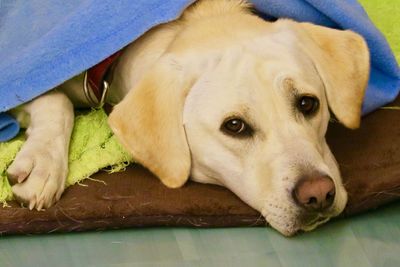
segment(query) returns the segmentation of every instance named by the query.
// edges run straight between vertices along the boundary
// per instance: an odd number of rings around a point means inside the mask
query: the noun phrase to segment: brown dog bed
[[[21,207],[16,203],[10,203],[11,207],[0,208],[0,234],[11,234],[44,233],[66,231],[76,231],[149,226],[182,226],[205,227],[236,226],[258,226],[266,223],[259,213],[245,204],[226,188],[189,182],[181,189],[168,189],[146,170],[135,164],[123,172],[111,174],[100,172],[92,177],[103,182],[89,180],[84,182],[85,186],[74,185],[68,188],[60,201],[53,207],[45,211],[31,211]],[[400,125],[399,120],[400,110],[392,109],[381,109],[365,117],[359,130],[350,131],[337,124],[331,124],[327,138],[338,161],[349,195],[349,201],[343,216],[350,215],[372,209],[400,198]],[[400,106],[400,96],[396,101],[388,106]]]

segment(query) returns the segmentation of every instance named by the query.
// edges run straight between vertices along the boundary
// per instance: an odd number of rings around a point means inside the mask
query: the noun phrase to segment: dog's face
[[[249,47],[234,48],[223,53],[218,63],[206,69],[200,79],[195,83],[186,99],[184,111],[184,124],[191,153],[191,176],[196,182],[220,184],[227,187],[250,205],[261,212],[269,224],[288,236],[301,229],[309,230],[341,212],[345,206],[347,198],[336,163],[325,141],[325,135],[329,118],[328,103],[323,82],[310,59],[291,45],[287,47],[268,38],[262,42],[273,48],[267,51],[258,51]],[[308,179],[314,180],[313,188],[309,188],[309,198],[315,197],[320,207],[308,208],[306,203],[299,203],[295,192],[301,182]],[[320,177],[328,177],[332,182],[330,186]]]
[[[330,30],[309,24],[301,24],[289,21],[278,21],[266,30],[255,30],[252,24],[245,35],[230,42],[225,40],[217,42],[203,33],[201,42],[189,34],[180,34],[171,46],[170,50],[111,113],[109,121],[115,133],[136,159],[159,177],[163,183],[170,187],[180,187],[191,173],[192,180],[226,186],[248,204],[259,211],[274,228],[286,235],[291,235],[300,230],[309,230],[337,215],[344,209],[347,199],[336,162],[324,140],[331,109],[343,124],[353,129],[358,126],[362,99],[368,76],[368,52],[364,41],[355,33]]]

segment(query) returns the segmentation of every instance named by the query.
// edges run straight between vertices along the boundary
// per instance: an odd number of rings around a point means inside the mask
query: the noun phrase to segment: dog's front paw
[[[65,181],[67,174],[67,159],[64,152],[58,147],[49,143],[39,146],[38,143],[28,139],[28,140],[16,157],[12,165],[8,168],[7,172],[14,196],[18,201],[28,206],[31,210],[35,208],[40,211],[43,208],[48,208],[60,199],[65,187]]]

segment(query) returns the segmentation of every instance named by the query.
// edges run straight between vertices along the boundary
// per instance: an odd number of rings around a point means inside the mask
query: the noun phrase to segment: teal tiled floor
[[[212,229],[166,228],[131,229],[100,232],[43,235],[39,236],[18,236],[0,237],[0,266],[53,266],[57,267],[66,266],[218,266],[320,266],[360,267],[391,266],[396,267],[400,266],[400,202],[370,213],[331,222],[313,232],[299,235],[292,238],[286,238],[269,228],[234,228]]]

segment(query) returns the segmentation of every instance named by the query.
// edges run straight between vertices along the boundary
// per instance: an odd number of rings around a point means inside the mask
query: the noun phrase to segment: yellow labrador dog
[[[331,110],[340,122],[350,128],[357,128],[360,122],[360,110],[369,74],[369,53],[365,42],[358,34],[284,19],[272,23],[265,21],[252,13],[247,2],[235,0],[202,0],[189,7],[177,21],[158,26],[127,47],[113,70],[113,80],[106,101],[116,105],[109,117],[109,124],[120,141],[136,160],[153,172],[167,187],[176,188],[182,186],[190,176],[194,181],[226,186],[252,207],[261,212],[270,225],[285,235],[292,235],[300,230],[309,231],[344,210],[347,197],[336,162],[324,139]],[[68,146],[73,123],[73,104],[84,105],[81,75],[14,111],[22,124],[27,126],[27,141],[8,170],[13,192],[17,198],[31,209],[48,208],[60,198],[68,170],[67,165]]]

